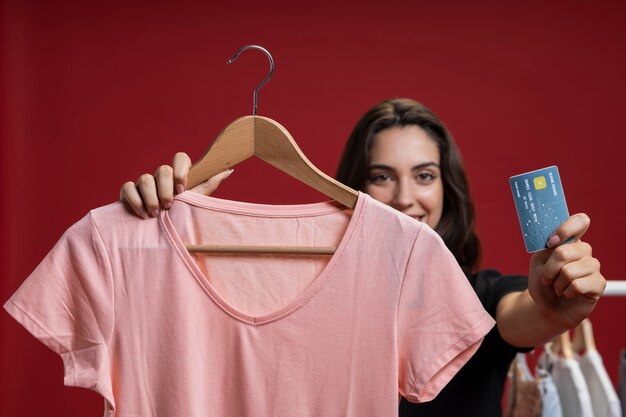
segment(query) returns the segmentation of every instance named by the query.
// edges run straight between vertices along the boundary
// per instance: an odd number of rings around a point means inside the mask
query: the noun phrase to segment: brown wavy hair
[[[389,128],[416,125],[424,129],[437,145],[440,155],[440,167],[444,192],[444,198],[442,216],[435,229],[466,273],[476,272],[480,261],[480,242],[474,230],[475,222],[475,212],[469,189],[469,185],[460,153],[450,133],[436,114],[420,102],[405,98],[383,100],[365,113],[355,126],[345,146],[336,175],[337,179],[352,188],[363,191],[369,176],[370,151],[378,133]]]

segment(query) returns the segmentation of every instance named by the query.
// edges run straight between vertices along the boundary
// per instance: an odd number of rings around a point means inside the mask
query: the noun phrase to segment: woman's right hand
[[[174,196],[185,191],[188,172],[191,166],[191,160],[185,152],[179,152],[174,156],[172,166],[164,165],[160,166],[153,175],[146,173],[140,176],[136,183],[126,182],[120,190],[120,200],[133,212],[142,218],[155,217],[159,214],[160,209],[168,209],[172,204]],[[209,195],[216,190],[220,183],[232,173],[232,169],[218,174],[190,190],[203,195]]]

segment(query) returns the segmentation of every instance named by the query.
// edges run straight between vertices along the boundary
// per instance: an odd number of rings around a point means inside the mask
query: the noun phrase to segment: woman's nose
[[[409,208],[415,204],[415,199],[411,190],[410,187],[405,184],[400,183],[398,186],[395,198],[395,204],[397,209],[402,210]]]

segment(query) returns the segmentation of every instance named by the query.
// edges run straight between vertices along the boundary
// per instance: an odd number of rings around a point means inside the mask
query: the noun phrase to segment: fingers
[[[159,166],[154,175],[146,174],[141,175],[136,183],[128,182],[123,185],[120,191],[120,200],[139,216],[145,219],[149,216],[155,217],[159,215],[160,208],[168,209],[172,205],[175,193],[179,194],[185,191],[188,173],[191,166],[191,161],[186,153],[180,152],[174,156],[172,167],[165,165]],[[192,189],[192,191],[205,195],[209,195],[216,190],[222,181],[233,173],[232,169],[220,173]]]
[[[120,191],[120,200],[125,203],[128,207],[140,217],[145,219],[149,216],[156,217],[159,213],[159,199],[158,199],[156,182],[155,178],[149,174],[142,174],[136,183],[130,182],[126,182],[122,187]]]
[[[229,169],[218,174],[212,177],[208,180],[204,182],[193,188],[191,191],[207,196],[214,192],[218,187],[222,181],[231,175],[234,171],[233,169]]]
[[[541,266],[544,285],[552,285],[565,265],[572,263],[587,257],[591,258],[592,247],[587,243],[582,241],[577,241],[566,245],[562,245],[552,249],[548,249],[534,255],[532,261]]]
[[[581,295],[594,299],[598,299],[604,292],[606,285],[606,281],[600,273],[590,273],[592,274],[573,280],[569,286],[565,287],[563,294],[565,297],[571,299]]]
[[[144,207],[142,198],[137,188],[135,183],[129,181],[125,183],[122,187],[120,191],[120,200],[129,208],[140,217],[144,219],[148,218],[148,213]]]
[[[539,266],[544,285],[553,287],[556,296],[564,296],[568,298],[573,298],[580,295],[584,295],[593,298],[599,297],[602,293],[606,284],[604,277],[600,273],[600,262],[592,256],[592,248],[587,242],[579,241],[566,245],[564,245],[538,253],[531,261],[535,265]]]
[[[603,290],[604,285],[598,287],[597,282],[597,277],[602,277],[599,273],[600,263],[594,258],[586,258],[578,261],[566,264],[561,270],[555,281],[554,285],[555,293],[560,296],[562,295],[568,298],[573,298],[579,295],[595,296],[599,296]]]
[[[160,203],[162,208],[168,209],[172,204],[174,196],[174,186],[173,171],[172,167],[166,165],[162,165],[156,170],[154,177],[156,184],[156,189]]]
[[[189,157],[186,153],[182,152],[177,152],[174,157],[172,166],[173,170],[173,180],[174,188],[177,194],[184,192],[186,188],[187,176],[189,169],[191,166],[191,161]]]
[[[588,229],[590,224],[590,219],[585,213],[579,213],[571,216],[563,222],[551,236],[548,240],[548,247],[554,247],[570,238],[580,239]]]
[[[149,174],[142,174],[139,178],[136,184],[136,188],[137,188],[140,195],[143,200],[143,204],[148,213],[153,217],[158,216],[160,206],[155,177]]]

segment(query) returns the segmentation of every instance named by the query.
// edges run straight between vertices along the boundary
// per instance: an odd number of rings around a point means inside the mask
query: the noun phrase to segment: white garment
[[[568,417],[564,416],[558,391],[551,372],[553,365],[553,354],[549,351],[544,350],[536,364],[535,373],[535,378],[539,381],[539,385],[542,401],[542,417]]]
[[[538,378],[540,385],[539,385],[542,401],[542,417],[563,417],[562,407],[558,393],[558,391],[551,374],[544,371],[541,372],[543,373],[537,374],[536,378]]]
[[[556,357],[553,362],[552,371],[553,378],[558,391],[564,416],[571,417],[594,417],[591,402],[590,394],[579,364],[575,359],[571,359]]]
[[[590,350],[577,357],[580,367],[588,386],[593,410],[595,417],[622,417],[621,407],[615,390],[604,366],[602,358],[597,350]]]
[[[620,352],[619,357],[619,381],[618,396],[622,404],[622,415],[626,415],[626,348]]]

